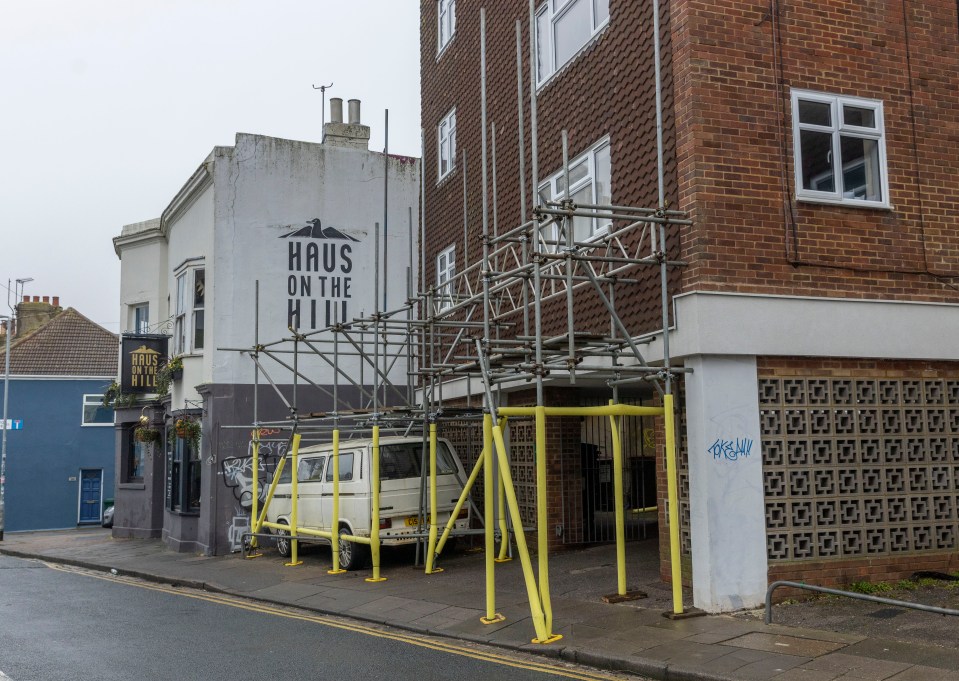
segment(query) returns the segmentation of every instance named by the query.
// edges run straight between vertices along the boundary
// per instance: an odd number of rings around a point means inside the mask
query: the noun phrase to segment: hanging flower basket
[[[158,441],[160,438],[160,431],[154,428],[149,427],[139,426],[134,431],[134,437],[138,442],[147,443],[152,443]]]
[[[171,383],[181,379],[183,374],[183,361],[181,356],[174,356],[159,366],[157,373],[156,391],[158,395],[165,395],[169,393]]]
[[[173,425],[173,431],[177,437],[189,441],[194,448],[198,448],[201,432],[201,425],[199,421],[193,418],[187,417],[181,417],[176,419]]]

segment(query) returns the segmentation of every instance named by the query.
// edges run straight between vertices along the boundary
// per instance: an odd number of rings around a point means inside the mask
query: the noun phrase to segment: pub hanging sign
[[[120,391],[125,394],[136,393],[156,393],[157,373],[162,360],[167,357],[168,336],[148,334],[123,334],[121,345],[121,372]]]

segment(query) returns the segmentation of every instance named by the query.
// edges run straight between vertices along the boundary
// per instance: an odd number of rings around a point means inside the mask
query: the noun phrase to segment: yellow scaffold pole
[[[492,624],[505,620],[504,615],[496,612],[495,601],[495,548],[493,504],[494,500],[494,482],[492,461],[492,416],[484,413],[483,426],[483,448],[479,460],[484,463],[484,526],[486,582],[486,616],[481,618],[481,622],[485,624]]]
[[[291,479],[292,479],[291,493],[292,497],[292,507],[290,520],[291,544],[291,561],[285,564],[287,566],[297,566],[302,564],[302,561],[298,560],[298,541],[295,537],[299,534],[299,530],[297,517],[298,505],[298,452],[301,437],[299,433],[294,433],[292,437],[291,459],[292,471]]]
[[[332,432],[332,447],[333,485],[332,516],[330,525],[331,536],[332,568],[327,574],[339,574],[347,572],[339,567],[339,488],[340,472],[339,429],[335,428]]]
[[[495,562],[508,562],[513,559],[508,555],[509,547],[509,531],[507,519],[505,490],[504,489],[502,473],[497,465],[497,473],[496,478],[498,513],[501,538],[500,550]],[[500,418],[500,425],[501,429],[505,429],[507,418]]]
[[[286,457],[281,457],[274,472],[274,478],[268,489],[267,496],[258,517],[254,520],[253,532],[258,534],[263,527],[274,529],[282,526],[272,523],[267,523],[265,519],[269,506],[272,500],[282,472],[286,463]]]
[[[427,554],[426,558],[425,573],[429,574],[443,572],[442,568],[434,567],[437,538],[437,488],[436,469],[437,447],[437,426],[434,422],[429,424],[429,463],[430,467],[429,476],[430,522]]]
[[[613,473],[616,545],[617,575],[617,593],[622,596],[626,595],[625,537],[624,497],[623,490],[623,460],[622,443],[620,433],[620,416],[610,415],[610,419],[613,454]],[[609,405],[613,405],[612,399]]]
[[[515,527],[520,528],[516,533],[517,550],[520,556],[531,611],[531,615],[537,636],[532,642],[545,644],[558,640],[561,636],[552,636],[546,626],[544,615],[527,545],[518,503],[509,469],[509,464],[501,428],[498,424],[491,429],[497,455],[498,463],[503,476],[504,486],[510,513]]]
[[[455,525],[458,515],[467,501],[471,490],[478,476],[480,470],[486,470],[483,468],[487,458],[487,454],[484,448],[473,468],[444,528],[443,532],[437,543],[436,550],[436,556],[441,555],[447,541]]]
[[[368,582],[377,582],[386,581],[385,577],[380,577],[380,539],[379,535],[380,529],[380,444],[379,425],[374,425],[372,429],[371,486],[372,490],[370,540],[371,553],[373,568],[373,573],[371,577],[364,579]]]
[[[253,433],[252,478],[252,497],[251,520],[251,532],[257,532],[256,523],[259,513],[258,507],[259,487],[259,446],[260,442],[259,435],[259,428],[254,428]],[[250,538],[249,551],[246,555],[247,559],[257,558],[263,555],[258,549],[258,541],[255,535]]]
[[[543,407],[546,416],[652,416],[657,416],[663,414],[663,408],[621,404],[587,407]],[[535,416],[538,407],[501,407],[497,410],[503,417],[522,416],[528,417]]]
[[[670,553],[673,607],[673,614],[683,614],[680,533],[680,521],[678,491],[677,460],[675,445],[675,432],[673,402],[673,395],[667,394],[663,396],[664,402],[664,419],[668,490],[668,511],[670,546]]]
[[[536,497],[537,505],[537,526],[538,566],[539,570],[538,579],[540,596],[545,618],[545,626],[548,633],[552,633],[552,613],[549,586],[548,553],[548,543],[549,531],[548,524],[547,491],[546,408],[541,405],[536,407],[535,416],[536,463],[537,493]]]

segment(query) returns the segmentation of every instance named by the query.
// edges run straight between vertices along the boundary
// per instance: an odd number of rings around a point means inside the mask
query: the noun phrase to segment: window
[[[298,482],[303,482],[322,481],[326,456],[303,459],[298,462],[298,471],[297,478]]]
[[[180,273],[176,278],[175,287],[176,294],[174,312],[173,354],[178,355],[203,349],[205,344],[204,332],[205,328],[205,269],[193,268]]]
[[[176,277],[175,290],[176,292],[174,314],[174,349],[173,351],[175,355],[183,354],[186,350],[186,341],[185,320],[187,273],[185,272]]]
[[[540,85],[569,61],[607,25],[609,20],[609,0],[546,0],[536,15],[537,42],[538,46],[537,59],[537,81]]]
[[[438,128],[438,176],[440,180],[448,175],[452,170],[455,164],[456,146],[456,116],[455,109],[443,118]]]
[[[291,460],[287,458],[278,479],[277,484],[288,484],[292,482],[292,478],[291,471],[292,467]],[[276,477],[276,473],[274,470],[274,477]]]
[[[339,456],[339,481],[351,481],[353,478],[354,452],[341,452]],[[326,482],[333,482],[333,458],[331,457],[329,466],[326,472]]]
[[[582,205],[587,204],[608,206],[612,204],[610,146],[609,138],[606,138],[569,163],[569,177],[570,191],[567,193],[565,172],[561,170],[542,183],[539,190],[539,202],[544,205],[549,201],[558,202],[569,196],[574,203]],[[578,216],[573,218],[573,239],[578,242],[586,241],[608,230],[611,224],[611,220]],[[543,236],[548,240],[562,240],[565,244],[565,235],[559,233],[559,225],[554,224],[550,228],[550,233]]]
[[[205,294],[205,270],[201,269],[194,270],[193,323],[193,342],[192,347],[194,350],[203,349],[204,345],[204,316]]]
[[[103,394],[87,394],[83,396],[82,420],[81,426],[104,426],[108,425],[112,426],[114,422],[114,415],[112,409],[106,407],[102,404]]]
[[[134,305],[132,309],[133,315],[133,329],[135,333],[143,334],[149,333],[149,305],[146,303]]]
[[[380,446],[380,476],[381,480],[412,478],[420,478],[421,470],[421,461],[424,455],[423,443],[410,442],[398,444]],[[456,467],[447,446],[444,442],[437,442],[437,460],[436,469],[437,475],[447,475],[456,473]],[[427,471],[429,464],[427,455],[426,460]]]
[[[438,53],[441,53],[451,41],[455,33],[456,15],[456,5],[455,0],[438,0],[437,4],[438,16]]]
[[[167,457],[167,478],[166,495],[167,507],[170,511],[193,513],[200,511],[201,481],[201,465],[199,447],[194,447],[188,439],[177,437],[168,442]],[[172,423],[166,427],[172,428]]]
[[[440,252],[437,258],[437,277],[436,281],[437,295],[437,306],[441,310],[451,307],[454,303],[453,279],[455,275],[455,244]]]
[[[887,176],[882,102],[857,98],[793,90],[792,102],[797,198],[871,207],[888,207],[888,180]]]
[[[129,428],[127,439],[128,442],[126,460],[124,467],[124,472],[123,481],[130,483],[143,482],[144,470],[147,451],[151,444],[138,441],[133,434],[136,426]]]

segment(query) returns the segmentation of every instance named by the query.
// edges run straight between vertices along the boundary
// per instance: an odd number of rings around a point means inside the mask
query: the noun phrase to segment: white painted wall
[[[253,347],[255,282],[260,281],[259,328],[260,343],[288,337],[289,310],[299,304],[299,330],[304,333],[327,326],[327,303],[348,321],[382,308],[382,291],[374,296],[374,223],[383,224],[384,154],[245,134],[238,134],[233,150],[218,150],[215,163],[216,221],[213,265],[217,278],[212,290],[216,347]],[[409,208],[413,208],[413,231],[418,234],[419,161],[390,157],[390,172],[388,238],[380,237],[388,251],[387,309],[393,309],[405,302],[410,238]],[[249,359],[234,352],[217,352],[212,379],[219,384],[253,383],[253,366]],[[320,359],[303,356],[299,366],[314,382],[330,384],[333,379],[332,370]],[[350,239],[287,236],[316,218],[324,229],[332,227]],[[398,363],[391,375],[394,381],[405,383],[406,363]],[[291,374],[264,360],[275,369],[274,380],[289,382]],[[356,360],[342,360],[354,378],[360,375]],[[308,258],[315,248],[317,268]]]
[[[722,354],[739,355],[877,358],[959,361],[959,344],[941,340],[959,337],[959,304],[846,299],[703,292],[691,292],[675,297],[675,326],[670,335],[670,354],[675,359],[690,355]],[[660,333],[650,343],[641,346],[648,361],[661,362],[663,351]]]
[[[688,357],[685,365],[694,371],[686,376],[686,396],[691,537],[694,605],[709,612],[728,611],[759,606],[763,602],[767,583],[767,563],[763,479],[756,362],[755,357],[700,356]]]
[[[196,196],[188,206],[166,225],[168,232],[168,261],[166,285],[167,294],[166,309],[167,318],[175,313],[176,275],[183,271],[184,266],[202,266],[205,270],[207,293],[205,305],[206,332],[203,351],[187,352],[184,356],[184,377],[171,386],[172,406],[173,410],[185,408],[185,400],[199,402],[201,398],[195,389],[197,385],[212,382],[212,370],[211,352],[215,340],[210,330],[210,321],[213,317],[210,300],[209,289],[213,286],[215,271],[213,263],[214,201],[214,186],[210,184]],[[186,318],[188,338],[191,332],[189,312]],[[192,299],[192,290],[188,290],[188,298]],[[171,339],[171,354],[173,351],[173,339]]]
[[[120,237],[127,242],[121,247],[120,332],[132,332],[134,321],[131,307],[145,302],[149,305],[149,320],[152,327],[166,317],[166,243],[159,230],[159,219],[124,226]]]

